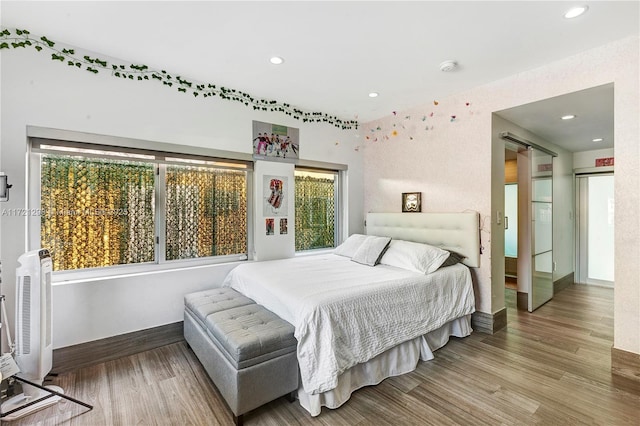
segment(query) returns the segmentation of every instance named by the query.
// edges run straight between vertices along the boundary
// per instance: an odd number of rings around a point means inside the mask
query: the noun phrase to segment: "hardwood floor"
[[[323,410],[319,417],[312,418],[296,402],[290,403],[283,397],[246,415],[245,425],[510,425],[525,424],[558,425],[563,424],[636,425],[640,424],[640,392],[632,387],[616,388],[610,372],[610,356],[613,326],[613,290],[604,288],[574,285],[559,293],[548,303],[532,314],[515,310],[515,291],[508,290],[508,328],[493,335],[475,333],[464,339],[452,339],[447,346],[437,351],[435,361],[421,362],[415,372],[386,380],[377,386],[361,389],[339,410]],[[183,341],[171,345],[60,375],[55,381],[70,395],[96,406],[91,412],[67,401],[10,424],[15,425],[232,425],[232,417],[194,355]]]

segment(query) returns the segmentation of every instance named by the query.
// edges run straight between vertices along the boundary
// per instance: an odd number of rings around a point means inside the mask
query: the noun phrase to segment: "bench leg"
[[[242,426],[243,424],[243,416],[242,414],[238,416],[233,415],[235,425],[238,426]]]
[[[297,391],[293,391],[286,395],[288,402],[292,403],[295,402],[296,398],[296,395]]]

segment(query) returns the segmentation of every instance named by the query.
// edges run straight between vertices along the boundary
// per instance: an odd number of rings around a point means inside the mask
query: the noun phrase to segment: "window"
[[[334,171],[307,169],[295,169],[295,251],[335,247],[337,239],[338,223],[338,196],[339,192],[338,183],[338,173]]]
[[[127,149],[120,151],[110,148],[78,144],[54,145],[34,142],[34,151],[39,157],[40,183],[40,245],[51,252],[54,271],[59,271],[145,263],[162,263],[187,259],[234,255],[245,259],[248,252],[248,207],[247,191],[250,163],[185,156]]]
[[[154,165],[146,163],[52,155],[43,155],[41,162],[41,246],[48,249],[52,256],[54,270],[67,270],[154,261]]]
[[[246,201],[246,172],[242,171],[216,169],[203,167],[179,166],[172,165],[167,167],[166,174],[166,259],[171,260],[198,257],[246,253],[246,226],[247,220]]]

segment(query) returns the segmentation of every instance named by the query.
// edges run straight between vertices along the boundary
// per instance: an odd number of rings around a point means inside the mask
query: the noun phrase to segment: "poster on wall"
[[[287,177],[265,175],[263,179],[263,216],[286,216],[288,213],[287,186]]]
[[[253,121],[253,130],[252,134],[253,138],[253,158],[259,160],[266,160],[295,163],[299,158],[299,129],[285,126],[257,121]]]
[[[279,227],[281,236],[282,235],[286,235],[288,232],[288,219],[286,218],[281,218],[280,221],[280,227]]]

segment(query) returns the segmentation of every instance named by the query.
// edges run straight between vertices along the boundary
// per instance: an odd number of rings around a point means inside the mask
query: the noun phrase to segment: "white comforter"
[[[465,265],[457,265],[441,269],[428,276],[385,265],[371,267],[352,262],[349,258],[329,254],[242,264],[232,270],[226,278],[223,285],[232,287],[294,325],[297,342],[297,354],[303,387],[307,393],[315,394],[331,390],[336,386],[338,376],[348,368],[366,361],[396,345],[434,330],[451,320],[475,312],[471,274]]]

